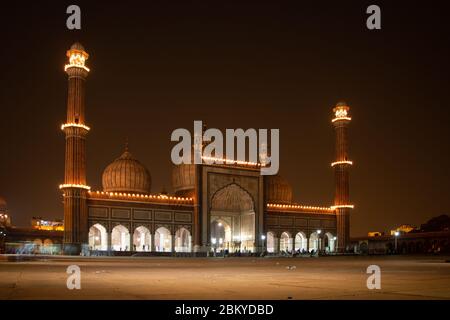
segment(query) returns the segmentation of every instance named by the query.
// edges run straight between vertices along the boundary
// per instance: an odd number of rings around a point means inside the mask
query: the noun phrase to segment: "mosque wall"
[[[279,237],[284,232],[288,232],[294,236],[301,231],[308,236],[320,229],[323,234],[330,233],[336,236],[336,216],[333,214],[324,214],[305,212],[265,212],[265,231],[273,233],[275,237]]]
[[[193,205],[172,205],[154,204],[124,201],[110,201],[102,199],[88,199],[88,225],[90,227],[98,223],[105,227],[109,233],[117,225],[122,225],[128,229],[131,233],[139,226],[144,226],[149,229],[152,234],[160,227],[165,227],[173,234],[180,228],[185,228],[191,232],[193,229]]]

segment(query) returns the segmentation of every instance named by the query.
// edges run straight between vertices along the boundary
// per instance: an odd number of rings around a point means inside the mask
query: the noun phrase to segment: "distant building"
[[[375,231],[373,232],[368,232],[368,237],[373,237],[382,236],[385,234],[382,232]]]
[[[365,254],[416,254],[431,253],[435,254],[444,253],[450,253],[450,231],[448,227],[450,224],[450,217],[446,215],[442,215],[431,219],[419,229],[407,224],[402,225],[397,228],[390,231],[390,234],[386,235],[378,232],[369,232],[368,237],[356,237],[352,238],[352,245],[354,246],[355,252]]]
[[[33,217],[32,220],[32,228],[37,230],[58,231],[64,231],[64,224],[62,220],[45,220],[41,218],[43,217]]]
[[[63,229],[63,221],[49,221],[38,217],[34,217],[31,223],[31,227],[25,228],[15,227],[11,225],[11,216],[8,211],[6,201],[0,197],[0,253],[4,253],[37,254],[60,254],[62,249]]]
[[[401,225],[395,229],[390,231],[391,236],[392,235],[395,235],[396,233],[397,232],[401,234],[405,234],[415,230],[417,230],[417,228],[413,226],[406,224],[402,224],[404,225]]]

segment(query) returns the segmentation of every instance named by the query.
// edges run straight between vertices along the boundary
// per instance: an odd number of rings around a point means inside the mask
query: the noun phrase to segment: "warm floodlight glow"
[[[345,164],[351,165],[354,163],[351,161],[338,161],[331,163],[331,165],[332,167],[336,165]]]
[[[346,109],[337,109],[335,112],[335,114],[336,118],[340,118],[347,117],[348,112],[347,111]]]
[[[345,120],[350,121],[351,119],[351,117],[338,117],[340,118],[335,118],[331,121],[334,122],[341,120]]]
[[[90,186],[85,185],[81,184],[62,184],[58,187],[61,189],[68,188],[79,188],[87,190],[90,190]]]
[[[206,164],[211,164],[215,163],[218,164],[222,164],[224,163],[228,165],[233,165],[252,166],[257,166],[255,167],[263,166],[263,164],[254,162],[243,161],[239,160],[233,160],[221,158],[212,157],[202,156],[202,160],[205,160]]]
[[[85,63],[88,57],[88,56],[85,52],[76,50],[71,50],[68,52],[69,60],[69,64],[66,64],[64,70],[67,71],[67,69],[74,67],[79,68],[81,68],[88,72],[91,70],[85,66]]]
[[[61,126],[61,130],[64,130],[65,128],[72,127],[81,128],[86,130],[88,131],[91,129],[87,126],[82,124],[74,123],[67,123],[62,125]]]
[[[333,210],[343,208],[348,208],[353,209],[354,207],[354,205],[333,205],[335,206],[331,206],[331,207]]]

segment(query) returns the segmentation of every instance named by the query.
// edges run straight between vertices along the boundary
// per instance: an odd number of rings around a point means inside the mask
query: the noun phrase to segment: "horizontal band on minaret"
[[[346,205],[337,205],[331,206],[331,209],[335,210],[338,209],[345,209],[343,208],[353,209],[354,207],[354,205],[348,204]]]
[[[351,121],[352,118],[350,117],[337,117],[333,119],[332,120],[333,123],[337,121],[345,120],[347,121]]]
[[[61,130],[65,130],[63,129],[72,127],[76,128],[80,128],[84,129],[88,131],[90,130],[90,127],[87,126],[83,124],[73,123],[67,123],[62,125],[61,126]]]
[[[62,184],[58,187],[61,189],[70,188],[78,188],[88,190],[92,189],[91,188],[91,187],[86,185],[80,184]]]
[[[83,69],[88,72],[91,70],[88,67],[75,64],[68,64],[64,66],[64,71],[66,71],[70,68],[79,68]]]
[[[331,163],[331,167],[333,167],[337,165],[353,165],[353,162],[351,161],[347,161],[348,160],[344,161],[338,161]]]

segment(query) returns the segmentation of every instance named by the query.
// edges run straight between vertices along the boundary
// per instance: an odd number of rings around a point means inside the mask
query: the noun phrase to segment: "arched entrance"
[[[289,233],[288,232],[284,232],[281,234],[280,241],[280,251],[288,253],[292,251],[292,239]]]
[[[310,252],[314,250],[314,252],[317,252],[319,249],[320,244],[320,240],[318,232],[312,232],[309,239],[309,250]]]
[[[252,252],[256,251],[255,236],[255,220],[254,203],[252,198],[248,192],[237,184],[233,183],[219,190],[213,195],[211,202],[210,221],[210,235],[209,242],[214,249],[213,241],[215,237],[216,246],[222,237],[222,246],[224,249],[226,243],[230,252],[240,251],[238,252]]]
[[[234,241],[238,239],[232,239],[231,233],[231,228],[230,224],[223,219],[217,219],[211,222],[211,244],[212,248],[216,251],[226,250],[230,251],[234,246]]]
[[[307,251],[307,238],[305,233],[303,232],[298,232],[295,237],[295,250],[298,251],[302,252]]]
[[[108,247],[107,240],[107,233],[106,228],[102,225],[97,223],[89,228],[89,246],[90,250],[107,250],[107,245]]]
[[[191,252],[191,235],[189,231],[185,228],[181,228],[176,231],[175,238],[175,251],[178,252]]]
[[[267,240],[267,246],[266,244],[267,249],[266,249],[268,253],[275,253],[276,243],[276,238],[273,232],[268,232],[266,242]]]
[[[326,253],[327,252],[335,252],[336,242],[337,238],[330,233],[330,232],[326,232],[328,233],[325,233],[324,245]]]
[[[113,228],[111,238],[112,245],[112,249],[115,251],[130,251],[130,234],[127,228],[122,225],[118,225]]]
[[[150,251],[151,249],[151,236],[150,232],[147,227],[141,226],[140,226],[135,229],[133,236],[133,246],[134,246],[133,250],[142,252],[145,251]]]
[[[172,237],[169,230],[165,227],[161,227],[156,230],[155,235],[155,248],[157,252],[171,252],[172,250]]]

